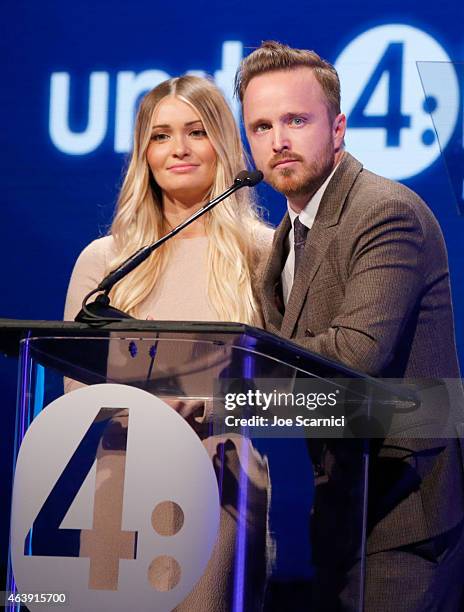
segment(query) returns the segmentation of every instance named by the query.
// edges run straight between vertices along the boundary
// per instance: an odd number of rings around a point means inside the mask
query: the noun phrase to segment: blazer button
[[[304,333],[305,337],[314,337],[315,335],[313,331],[309,328],[307,328]]]

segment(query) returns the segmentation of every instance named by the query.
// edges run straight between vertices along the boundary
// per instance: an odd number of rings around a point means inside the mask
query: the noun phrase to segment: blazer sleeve
[[[353,233],[352,248],[346,264],[346,279],[342,304],[327,330],[312,337],[296,337],[295,341],[312,351],[322,354],[371,375],[378,375],[391,361],[397,344],[412,311],[419,304],[421,293],[425,290],[427,274],[433,266],[447,271],[446,253],[438,224],[431,230],[438,233],[440,241],[443,245],[443,253],[435,253],[436,261],[423,262],[427,257],[425,250],[427,238],[423,223],[414,207],[414,203],[391,199],[375,203],[361,217]]]

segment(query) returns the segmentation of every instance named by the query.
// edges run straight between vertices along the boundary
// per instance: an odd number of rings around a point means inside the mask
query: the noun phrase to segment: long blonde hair
[[[162,206],[162,194],[148,166],[146,155],[151,135],[152,117],[160,101],[167,96],[175,96],[190,105],[198,113],[217,155],[216,176],[207,198],[212,199],[227,189],[238,172],[246,167],[240,136],[233,116],[223,96],[213,83],[206,79],[193,76],[182,76],[161,83],[144,97],[137,114],[132,155],[119,197],[110,233],[113,237],[118,255],[110,264],[112,270],[139,248],[154,242],[166,232]],[[253,289],[251,272],[256,265],[256,231],[261,223],[247,187],[230,196],[206,215],[205,228],[208,239],[208,298],[220,321],[259,322],[259,310]],[[111,299],[114,306],[136,317],[139,304],[151,293],[167,264],[170,249],[169,241],[151,255],[149,259],[117,284],[112,291]]]

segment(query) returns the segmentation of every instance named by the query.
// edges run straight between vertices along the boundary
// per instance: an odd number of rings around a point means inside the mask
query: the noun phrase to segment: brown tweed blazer
[[[291,226],[287,213],[276,231],[271,255],[261,276],[259,289],[266,329],[298,343],[310,350],[374,376],[400,378],[456,378],[460,376],[456,351],[446,249],[440,228],[431,211],[417,195],[403,185],[378,176],[365,169],[346,151],[323,196],[314,224],[310,232],[285,312],[280,311],[277,304],[287,236]],[[454,440],[384,440],[372,457],[370,477],[370,534],[367,547],[370,552],[389,549],[432,537],[451,528],[462,519],[464,512],[462,465],[458,445]]]

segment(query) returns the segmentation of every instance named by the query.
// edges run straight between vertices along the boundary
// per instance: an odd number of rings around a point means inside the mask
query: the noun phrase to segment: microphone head
[[[241,187],[245,186],[252,187],[258,184],[263,178],[263,174],[260,170],[250,171],[244,170],[239,172],[234,181],[234,185],[237,185]]]

